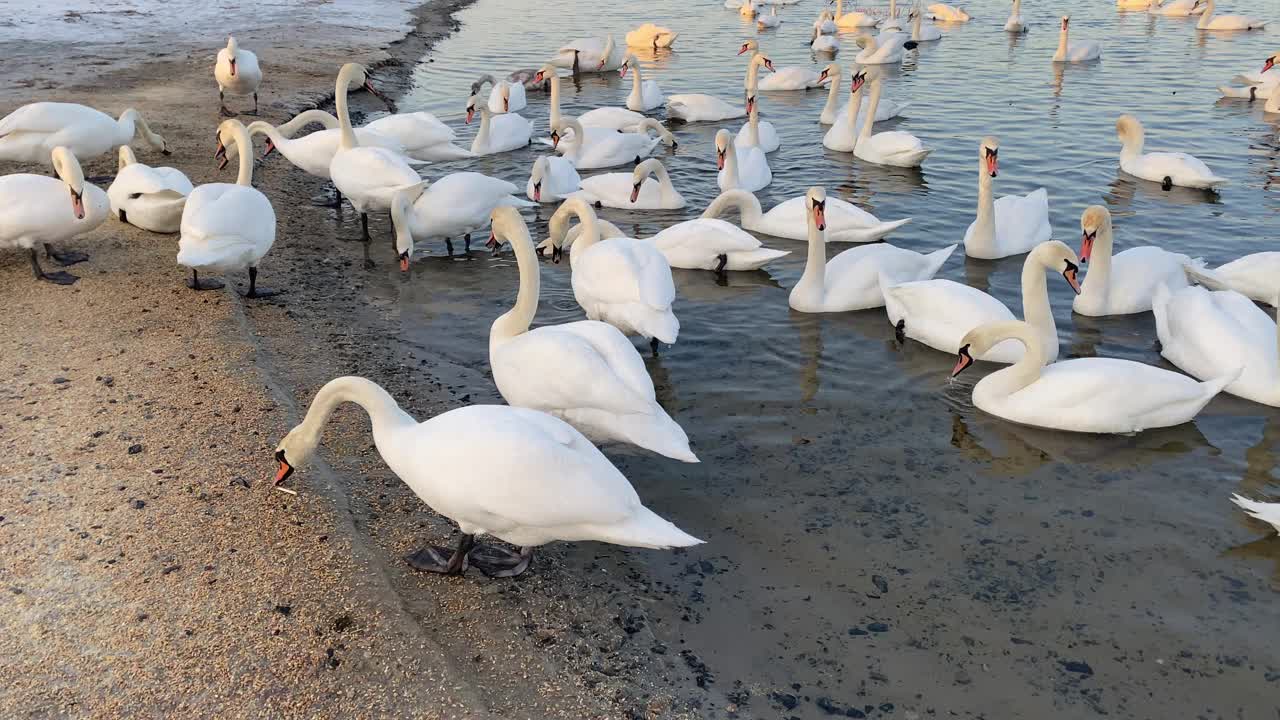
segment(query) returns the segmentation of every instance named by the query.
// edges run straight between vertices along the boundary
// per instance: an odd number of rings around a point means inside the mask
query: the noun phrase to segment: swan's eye
[[[989,148],[985,148],[985,153],[988,158],[994,158],[998,156],[998,149]]]
[[[139,199],[142,195],[142,193],[133,193],[128,196],[128,197],[133,200]]]

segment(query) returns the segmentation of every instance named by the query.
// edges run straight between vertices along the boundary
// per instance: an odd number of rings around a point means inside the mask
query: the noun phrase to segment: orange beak
[[[717,170],[724,170],[725,160],[725,151],[717,150]]]
[[[826,223],[825,222],[825,209],[823,205],[815,205],[813,210],[815,222],[815,224],[818,230],[825,230]]]
[[[229,62],[230,68],[230,75],[234,77],[236,74],[236,61],[233,57]]]
[[[865,77],[860,74],[854,77],[851,83],[851,92],[858,92],[863,86],[865,82]]]
[[[534,184],[533,189],[533,199],[537,202],[541,202],[541,182],[539,182]]]
[[[473,120],[474,114],[474,108],[469,107],[466,112],[465,123],[468,124]]]
[[[630,197],[630,202],[634,204],[637,200],[640,193],[641,187],[641,183],[634,183],[632,191]]]
[[[545,79],[545,73],[540,70],[535,74],[534,79],[534,84],[541,84]]]
[[[988,173],[992,177],[996,177],[998,174],[998,156],[988,156],[986,159]]]
[[[1080,255],[1082,262],[1088,262],[1090,258],[1094,241],[1096,237],[1096,233],[1083,232]]]
[[[1081,293],[1081,288],[1077,277],[1078,273],[1077,268],[1072,266],[1063,272],[1064,277],[1077,296]]]
[[[1264,73],[1270,70],[1275,64],[1274,58],[1267,58],[1264,63],[1262,70]]]
[[[621,66],[619,71],[620,77],[625,78],[629,69],[627,63]]]
[[[399,259],[399,263],[401,272],[408,272],[410,264],[409,256],[407,252],[405,252],[400,254]]]
[[[974,362],[968,351],[967,345],[960,350],[956,363],[951,372],[952,379],[957,376]]]
[[[284,459],[279,459],[279,467],[273,481],[273,485],[278,486],[282,484],[292,473],[294,469]]]
[[[748,45],[744,44],[741,48],[737,54],[739,56],[743,54],[748,51],[749,47]]]
[[[71,189],[72,208],[77,219],[84,219],[85,215],[85,212],[82,195]]]

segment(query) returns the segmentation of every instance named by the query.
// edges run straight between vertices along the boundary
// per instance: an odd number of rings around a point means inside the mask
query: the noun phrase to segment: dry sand
[[[539,556],[533,573],[518,581],[423,576],[407,569],[399,557],[429,539],[444,540],[453,528],[428,510],[378,460],[363,416],[340,410],[326,434],[324,457],[296,476],[297,498],[271,490],[272,450],[322,382],[341,374],[365,374],[380,381],[418,418],[471,401],[471,391],[446,379],[478,371],[437,365],[427,351],[402,356],[382,342],[395,313],[364,305],[358,246],[337,239],[358,233],[357,217],[306,205],[324,186],[276,158],[260,169],[254,181],[272,200],[278,216],[277,244],[261,267],[260,283],[288,291],[276,300],[246,300],[233,292],[246,278],[230,277],[225,291],[192,293],[175,261],[176,236],[152,235],[113,220],[68,246],[93,256],[70,270],[83,279],[68,288],[33,281],[24,253],[0,252],[0,284],[6,289],[0,348],[0,546],[0,717],[659,717],[704,715],[724,704],[694,687],[690,666],[645,620],[644,604],[663,600],[637,577],[615,578],[599,567],[564,567],[555,548]],[[137,105],[175,153],[167,159],[140,149],[141,161],[183,168],[196,184],[230,177],[235,165],[218,175],[211,160],[218,109],[210,64],[219,41],[111,69],[98,77],[39,75],[37,83],[0,82],[0,116],[37,99],[81,102],[113,113]],[[375,81],[393,91],[407,83],[407,67],[455,26],[451,16],[467,0],[447,0],[416,11],[417,29],[388,48],[385,30],[351,36],[349,27],[315,26],[272,51],[272,31],[243,35],[242,46],[258,50],[267,73],[261,113],[276,123],[331,96],[333,75],[341,63],[355,58],[377,68]],[[85,163],[86,176],[111,176],[115,162],[106,157]],[[643,554],[636,562],[681,562],[678,554]],[[388,237],[384,217],[372,223],[376,238]],[[395,273],[392,261],[376,254],[380,272]]]

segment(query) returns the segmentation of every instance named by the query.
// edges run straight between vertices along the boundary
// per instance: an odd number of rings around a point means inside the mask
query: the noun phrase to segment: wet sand
[[[92,256],[70,270],[82,279],[70,288],[34,282],[24,253],[0,253],[6,309],[0,320],[0,535],[0,715],[7,717],[662,717],[695,714],[682,688],[693,685],[686,667],[643,622],[645,595],[596,566],[563,568],[556,547],[540,555],[534,573],[518,582],[424,576],[409,571],[399,558],[427,540],[445,541],[452,526],[427,510],[377,459],[365,419],[347,408],[336,415],[325,437],[323,456],[296,477],[297,498],[270,489],[274,443],[298,420],[318,386],[338,374],[364,374],[379,380],[418,418],[471,402],[469,390],[446,379],[453,369],[424,368],[429,352],[402,356],[383,340],[396,318],[365,303],[358,247],[338,238],[358,234],[358,218],[306,204],[324,185],[275,158],[256,173],[254,183],[272,199],[278,218],[277,243],[260,268],[261,284],[288,291],[277,299],[250,301],[238,296],[247,279],[231,276],[224,291],[196,293],[184,287],[185,270],[174,263],[176,236],[150,234],[112,220],[68,246]],[[217,112],[211,45],[176,49],[174,59],[128,63],[100,75],[40,79],[39,87],[0,81],[0,115],[36,99],[76,101],[112,112],[136,105],[175,152],[168,159],[140,148],[141,161],[183,168],[196,184],[231,177],[236,165],[218,174],[211,160]],[[242,46],[259,51],[267,76],[262,95],[262,115],[275,123],[332,96],[332,77],[341,63],[356,58],[377,69],[374,80],[393,92],[404,87],[409,66],[451,29],[459,0],[421,7],[409,37],[392,44],[385,28],[351,37],[350,28],[314,25],[284,48],[270,49],[270,36],[242,36]],[[114,158],[85,162],[87,177],[113,176]],[[375,237],[387,237],[388,222],[374,220]],[[653,554],[656,562],[679,562],[675,555]],[[385,260],[374,273],[396,272]]]

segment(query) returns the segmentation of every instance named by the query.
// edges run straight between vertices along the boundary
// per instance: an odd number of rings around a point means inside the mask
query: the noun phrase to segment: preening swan
[[[813,25],[814,36],[820,35],[830,35],[838,32],[838,28],[834,21],[834,16],[829,9],[824,8]]]
[[[873,123],[877,112],[882,90],[882,73],[876,66],[862,70],[866,73],[866,78],[872,85],[869,106],[862,122],[862,128],[853,151],[855,156],[863,160],[877,164],[901,167],[918,167],[932,151],[917,138],[909,133],[902,131],[888,131],[873,134]]]
[[[737,208],[741,216],[740,225],[747,230],[795,240],[805,240],[809,237],[807,227],[809,210],[807,196],[802,195],[786,200],[764,213],[758,199],[750,192],[743,190],[730,190],[721,193],[707,208],[701,218],[717,218],[728,210]],[[910,218],[889,222],[882,222],[873,215],[846,201],[833,197],[825,197],[824,203],[825,241],[830,242],[873,242],[881,239],[894,230],[910,222]]]
[[[59,146],[65,147],[79,160],[90,160],[120,146],[130,144],[136,132],[148,146],[169,155],[164,138],[152,131],[137,110],[130,108],[121,113],[117,120],[102,112],[80,104],[45,102],[37,102],[20,107],[0,120],[0,160],[52,164],[52,150]]]
[[[615,46],[614,35],[610,34],[603,40],[596,38],[581,38],[561,47],[550,62],[557,67],[570,68],[575,76],[583,72],[603,72],[616,70],[620,67],[624,48]]]
[[[573,119],[562,119],[560,126],[555,129],[551,137],[553,145],[558,149],[561,142],[565,142],[564,157],[573,162],[578,169],[592,169],[613,167],[629,163],[635,163],[648,156],[660,142],[674,147],[676,143],[670,132],[657,121],[651,118],[646,118],[641,124],[641,132],[630,132],[612,131],[600,128],[584,129],[578,121]],[[566,131],[571,129],[573,133],[569,140],[563,140]],[[647,132],[651,129],[657,131],[658,137],[650,137]]]
[[[720,129],[715,136],[715,146],[718,172],[718,184],[721,190],[742,189],[753,192],[772,183],[772,174],[764,153],[760,147],[750,146],[738,150],[733,136],[728,129]]]
[[[720,99],[709,95],[701,94],[681,94],[667,96],[667,110],[670,117],[688,122],[708,121],[709,122],[743,117],[747,114],[745,108],[731,105]]]
[[[1013,338],[1027,348],[1018,363],[982,378],[973,389],[973,405],[988,413],[1024,425],[1076,432],[1122,434],[1188,423],[1233,378],[1231,374],[1209,382],[1197,382],[1186,376],[1137,362],[1108,358],[1077,358],[1047,365],[1038,332],[1022,321],[1003,321],[973,329],[964,336],[952,377],[974,364],[974,357],[984,354],[999,343]]]
[[[227,164],[227,148],[235,145],[239,163],[237,183],[207,183],[195,188],[188,197],[181,218],[177,263],[192,269],[192,276],[187,284],[193,291],[223,288],[222,281],[201,279],[198,272],[230,272],[248,269],[250,283],[245,296],[252,298],[275,295],[276,291],[256,287],[257,265],[274,244],[276,220],[272,205],[263,193],[252,187],[253,147],[246,128],[236,119],[227,119],[219,125],[217,154],[222,168]]]
[[[1052,236],[1048,207],[1047,191],[1042,187],[1025,196],[1009,195],[994,200],[993,178],[997,177],[999,144],[995,137],[986,137],[980,142],[978,167],[979,185],[977,216],[966,231],[964,241],[966,256],[982,259],[995,259],[1028,252]]]
[[[1197,30],[1252,30],[1263,29],[1267,21],[1240,15],[1215,15],[1215,0],[1202,0],[1203,12],[1197,24]]]
[[[1225,392],[1270,406],[1280,406],[1280,355],[1277,351],[1278,335],[1274,316],[1270,317],[1248,298],[1232,290],[1212,291],[1193,286],[1183,287],[1173,292],[1162,284],[1156,289],[1152,307],[1162,356],[1178,368],[1201,380],[1219,378],[1243,366],[1243,372],[1225,387]]]
[[[178,232],[185,202],[193,187],[189,179],[179,170],[169,167],[152,167],[139,163],[128,145],[119,148],[119,162],[117,175],[107,190],[111,211],[119,220],[153,232],[169,233]]]
[[[632,89],[626,102],[626,107],[633,111],[640,112],[649,110],[663,105],[667,100],[656,80],[644,80],[638,60],[629,52],[624,59],[619,72],[624,79],[629,70],[634,73]]]
[[[526,224],[512,208],[500,208],[493,211],[491,244],[498,245],[505,241],[512,245],[520,269],[520,284],[514,308],[493,322],[490,334],[490,363],[497,388],[509,405],[543,411],[568,422],[595,442],[626,442],[684,462],[698,462],[683,431],[657,403],[653,384],[634,345],[614,326],[593,319],[531,329],[539,298],[539,263]],[[554,368],[556,380],[552,383],[530,372],[531,368]]]
[[[943,279],[898,283],[885,276],[880,282],[888,317],[899,338],[908,337],[935,349],[948,353],[957,353],[963,344],[962,339],[967,332],[984,324],[1015,319],[1008,307],[991,295],[966,285]],[[1021,278],[1021,288],[1024,321],[1037,332],[1043,363],[1057,360],[1059,348],[1057,330],[1049,301],[1045,271],[1060,274],[1076,294],[1080,292],[1078,277],[1079,261],[1074,251],[1060,241],[1047,241],[1038,245],[1024,260]],[[1016,342],[1002,342],[973,356],[977,359],[1001,363],[1014,363],[1023,356],[1023,348]]]
[[[669,48],[680,34],[668,28],[650,23],[646,23],[627,33],[625,39],[628,46],[650,48],[656,50],[662,48]]]
[[[107,219],[109,210],[108,198],[102,190],[85,182],[80,166],[73,152],[60,146],[51,150],[52,165],[58,178],[23,173],[0,176],[0,207],[6,208],[0,215],[0,248],[24,248],[28,250],[32,269],[36,279],[62,285],[72,285],[78,278],[66,272],[46,273],[39,264],[37,244],[42,245],[47,257],[64,266],[87,260],[87,254],[56,251],[51,244],[65,241],[94,229]]]
[[[679,209],[685,206],[685,200],[675,188],[664,165],[657,158],[650,158],[640,163],[629,173],[611,173],[592,176],[581,181],[582,191],[576,195],[588,201],[607,207],[636,210]]]
[[[529,198],[539,203],[556,203],[580,189],[581,179],[573,163],[559,156],[540,156],[534,163],[527,185],[526,193]]]
[[[468,100],[466,108],[466,123],[471,124],[478,105],[481,118],[481,124],[471,146],[471,152],[479,156],[501,153],[525,147],[530,143],[533,131],[533,123],[517,113],[493,114],[487,106],[478,104],[478,96],[472,95]],[[504,92],[509,88],[501,88]]]
[[[1189,154],[1161,152],[1144,153],[1145,132],[1141,123],[1136,117],[1127,114],[1121,116],[1116,123],[1117,135],[1121,141],[1120,166],[1124,172],[1137,177],[1159,183],[1167,190],[1174,186],[1208,189],[1227,183],[1225,179],[1217,176],[1200,160]]]
[[[1184,268],[1190,280],[1199,283],[1212,290],[1233,290],[1257,302],[1275,305],[1280,294],[1280,252],[1270,251],[1247,255],[1213,269],[1193,265]]]
[[[1074,300],[1073,310],[1081,315],[1092,316],[1122,315],[1150,311],[1156,288],[1165,284],[1172,292],[1188,285],[1185,267],[1194,263],[1188,256],[1171,252],[1152,246],[1131,248],[1113,256],[1113,234],[1111,216],[1106,207],[1095,205],[1086,208],[1081,217],[1082,239],[1080,257],[1083,262],[1091,263],[1080,293]]]
[[[805,206],[808,246],[807,262],[803,274],[789,295],[789,306],[798,311],[811,313],[852,311],[884,306],[880,277],[882,273],[898,282],[932,278],[957,246],[952,245],[927,255],[897,248],[885,243],[876,243],[846,250],[830,260],[826,260],[827,200],[823,187],[813,187],[801,199]]]
[[[463,533],[455,549],[427,546],[405,558],[417,570],[460,575],[472,564],[491,577],[513,577],[527,570],[535,547],[557,540],[573,541],[592,540],[636,547],[665,548],[695,545],[701,542],[645,508],[626,478],[583,435],[562,420],[531,409],[479,404],[452,410],[420,423],[403,411],[385,390],[363,377],[341,377],[327,383],[314,398],[303,423],[292,429],[275,449],[278,466],[275,483],[278,487],[313,456],[327,421],[337,407],[347,401],[360,405],[369,415],[375,447],[386,464],[432,510],[456,522]],[[489,535],[521,547],[519,552],[475,544],[476,535]]]
[[[453,238],[464,238],[465,252],[470,252],[471,233],[486,226],[494,209],[501,206],[532,207],[535,203],[516,197],[519,188],[510,182],[474,172],[460,172],[447,175],[435,181],[423,182],[398,191],[392,201],[392,220],[396,231],[395,248],[402,270],[407,272],[415,241],[443,237],[450,257],[454,253]]]
[[[1098,59],[1101,54],[1101,47],[1099,43],[1091,40],[1070,42],[1068,38],[1069,16],[1063,16],[1061,20],[1061,27],[1058,47],[1053,58],[1053,62],[1069,62],[1073,63],[1084,62]]]
[[[235,38],[231,36],[227,40],[226,46],[219,50],[215,63],[214,75],[219,88],[220,113],[225,117],[235,116],[225,105],[225,92],[240,96],[253,95],[254,105],[253,115],[258,115],[258,91],[262,78],[262,73],[256,56],[253,52],[240,48]]]
[[[1270,525],[1280,534],[1280,503],[1268,503],[1251,500],[1234,493],[1231,501],[1244,510],[1247,515]]]

